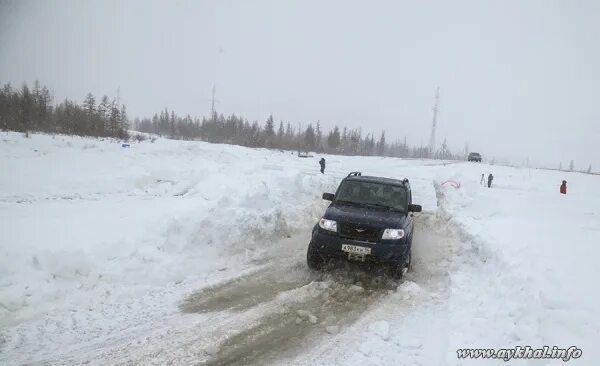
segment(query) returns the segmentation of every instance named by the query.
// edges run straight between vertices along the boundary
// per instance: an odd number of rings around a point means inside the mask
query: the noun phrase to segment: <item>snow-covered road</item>
[[[36,359],[26,354],[19,362],[61,363],[74,364],[91,362],[100,364],[132,362],[142,364],[159,363],[223,365],[230,364],[269,364],[277,361],[286,363],[292,361],[299,363],[307,361],[307,350],[313,350],[341,334],[370,311],[394,302],[395,314],[406,317],[430,303],[444,303],[447,298],[448,269],[451,263],[448,259],[461,247],[453,233],[439,231],[443,227],[435,216],[426,214],[417,218],[419,247],[415,251],[415,266],[413,272],[408,273],[404,281],[399,283],[379,273],[370,273],[356,267],[340,268],[324,273],[313,273],[305,267],[306,236],[298,235],[278,242],[275,254],[246,274],[198,290],[181,289],[168,293],[158,293],[141,303],[138,300],[125,306],[107,307],[104,314],[82,327],[69,321],[70,329],[63,329],[63,337],[48,337],[48,333],[37,334],[39,340],[49,352]],[[105,328],[108,315],[119,327],[110,327],[102,336],[89,334],[94,329]],[[35,328],[43,329],[49,325],[46,319]],[[312,357],[320,358],[326,350],[322,349]],[[169,302],[177,306],[165,312]],[[68,340],[79,340],[75,343],[65,346]],[[429,296],[420,296],[426,291]],[[57,318],[54,324],[61,324]]]
[[[300,159],[290,153],[202,143],[164,140],[134,144],[126,150],[115,142],[70,137],[34,135],[29,140],[8,132],[0,137],[0,364],[168,364],[375,364],[400,365],[465,364],[455,356],[457,347],[505,348],[519,345],[568,347],[574,344],[583,349],[583,358],[572,362],[589,365],[600,356],[594,345],[600,337],[600,304],[596,282],[600,275],[600,197],[593,193],[600,182],[599,176],[485,165],[385,158],[327,156],[327,175],[319,175],[317,159]],[[424,205],[424,213],[416,216],[417,230],[414,240],[414,269],[400,283],[353,267],[313,274],[305,267],[305,252],[311,228],[327,206],[320,198],[322,192],[333,191],[343,176],[357,170],[368,174],[411,179],[414,201]],[[479,186],[479,175],[493,171],[497,182],[493,190]],[[558,185],[563,178],[570,182],[570,195],[557,195]],[[449,179],[461,183],[459,190],[443,183]]]

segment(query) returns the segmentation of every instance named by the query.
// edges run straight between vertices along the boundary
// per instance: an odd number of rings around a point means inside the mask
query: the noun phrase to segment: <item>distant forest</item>
[[[88,93],[81,105],[67,99],[57,105],[53,105],[53,97],[46,86],[42,86],[36,81],[31,89],[24,83],[20,89],[15,89],[9,84],[4,85],[0,91],[0,129],[22,132],[27,135],[31,132],[42,132],[84,136],[111,137],[122,139],[128,139],[129,124],[125,105],[119,105],[116,99],[110,100],[107,96],[103,96],[98,104],[92,94]]]
[[[137,131],[165,136],[173,139],[200,140],[216,143],[232,144],[251,147],[260,147],[285,150],[296,150],[300,152],[316,152],[334,154],[374,156],[388,156],[410,158],[464,159],[465,153],[455,154],[450,151],[445,140],[439,150],[433,152],[427,147],[408,146],[406,139],[387,142],[384,130],[376,137],[371,133],[363,134],[362,129],[350,129],[336,126],[328,132],[323,131],[319,122],[308,123],[304,129],[299,125],[281,121],[276,123],[272,115],[262,124],[257,121],[251,122],[234,114],[228,117],[214,113],[211,118],[201,118],[188,116],[182,117],[178,116],[175,112],[165,109],[151,118],[135,119],[133,127]]]
[[[281,121],[277,123],[271,115],[262,124],[257,121],[250,122],[242,117],[234,115],[226,117],[221,114],[214,113],[209,118],[203,117],[179,116],[174,111],[165,109],[151,118],[134,119],[133,129],[140,132],[149,133],[173,139],[198,140],[210,142],[304,152],[314,151],[320,153],[374,156],[386,156],[407,158],[464,159],[468,149],[458,154],[450,152],[445,139],[437,151],[431,151],[428,146],[412,146],[407,143],[406,138],[388,141],[383,130],[376,136],[371,132],[365,134],[362,130],[336,126],[325,133],[320,123],[296,124]],[[18,131],[27,135],[31,132],[39,132],[124,139],[130,139],[130,126],[125,105],[119,103],[118,99],[103,96],[99,102],[92,93],[88,93],[80,105],[67,99],[57,105],[53,105],[53,97],[46,86],[41,86],[37,80],[31,89],[26,83],[19,88],[14,88],[9,84],[4,85],[0,91],[0,129],[7,131]],[[134,135],[135,139],[142,140],[146,138],[142,135]]]

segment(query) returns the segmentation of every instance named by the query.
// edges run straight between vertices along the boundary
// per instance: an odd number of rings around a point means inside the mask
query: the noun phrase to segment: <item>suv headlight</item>
[[[337,232],[337,222],[335,221],[322,218],[319,222],[319,227],[325,230],[331,231],[333,232]]]
[[[385,240],[387,239],[394,240],[402,239],[405,235],[405,231],[402,229],[385,229],[382,236],[382,239]]]

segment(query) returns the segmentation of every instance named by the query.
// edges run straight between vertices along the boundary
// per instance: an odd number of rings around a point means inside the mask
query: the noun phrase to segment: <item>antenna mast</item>
[[[211,109],[211,118],[214,120],[212,121],[216,120],[215,100],[216,90],[216,84],[213,84],[212,92]]]
[[[436,129],[437,125],[437,115],[439,110],[438,105],[439,107],[439,91],[440,89],[438,85],[436,92],[434,105],[433,110],[433,117],[431,134],[430,139],[430,147],[429,145],[430,155],[435,151],[435,149]]]

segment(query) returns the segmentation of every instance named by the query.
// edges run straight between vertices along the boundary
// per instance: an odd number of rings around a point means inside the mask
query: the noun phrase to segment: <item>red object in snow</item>
[[[450,184],[453,188],[458,189],[460,188],[460,183],[452,180],[449,180],[444,182],[443,181],[442,185]]]
[[[564,182],[560,187],[560,193],[563,194],[567,194],[567,189],[566,182]]]

